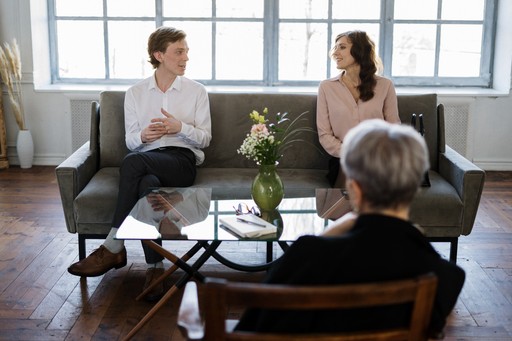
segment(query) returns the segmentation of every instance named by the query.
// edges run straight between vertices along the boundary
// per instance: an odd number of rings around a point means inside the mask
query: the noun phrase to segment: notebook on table
[[[219,218],[220,223],[223,227],[241,237],[248,238],[257,237],[274,233],[276,233],[277,229],[275,225],[269,223],[263,219],[255,215],[251,214],[243,214],[245,215],[229,216]]]

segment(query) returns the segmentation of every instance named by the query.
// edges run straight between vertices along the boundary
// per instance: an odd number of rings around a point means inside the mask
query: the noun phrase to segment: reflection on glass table
[[[147,239],[182,240],[229,241],[236,240],[293,242],[302,235],[311,234],[320,234],[326,227],[325,219],[318,216],[315,197],[284,198],[276,211],[270,212],[261,212],[261,218],[278,227],[277,233],[251,238],[243,238],[222,227],[220,219],[224,217],[236,216],[239,207],[247,207],[247,211],[256,206],[251,199],[215,199],[215,189],[205,188],[159,188],[151,191],[137,202],[129,216],[121,226],[118,233],[117,238],[122,239]]]

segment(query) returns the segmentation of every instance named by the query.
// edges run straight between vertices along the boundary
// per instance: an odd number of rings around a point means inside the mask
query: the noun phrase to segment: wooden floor
[[[144,260],[139,242],[127,242],[128,266],[96,278],[81,279],[69,274],[65,269],[77,259],[77,235],[69,234],[66,229],[53,167],[34,167],[28,170],[12,167],[0,172],[0,340],[120,340],[153,305],[135,300],[144,282]],[[462,293],[448,323],[446,340],[512,340],[512,172],[489,172],[474,229],[470,236],[460,237],[458,263],[466,270],[467,278]],[[136,336],[133,340],[184,340],[176,328],[176,314],[181,298],[179,294],[165,306]],[[257,243],[233,243],[222,245],[221,253],[229,258],[249,262],[258,262],[265,259],[264,246]],[[239,280],[258,281],[262,273],[244,273],[228,269],[211,259],[203,268],[205,274]],[[167,245],[179,254],[191,246],[188,241]],[[446,245],[436,244],[436,248],[447,258],[448,250]],[[100,240],[88,242],[88,253],[101,244]],[[166,285],[172,284],[173,276]]]

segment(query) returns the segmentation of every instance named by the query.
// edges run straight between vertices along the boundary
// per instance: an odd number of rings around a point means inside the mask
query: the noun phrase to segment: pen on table
[[[237,218],[238,221],[245,223],[259,226],[263,227],[267,226],[265,224],[261,224],[261,223],[254,222],[241,218]]]

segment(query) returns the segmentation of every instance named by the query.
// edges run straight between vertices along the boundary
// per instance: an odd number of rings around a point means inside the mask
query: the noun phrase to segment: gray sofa
[[[101,93],[99,102],[92,103],[90,140],[57,167],[56,172],[68,231],[79,235],[79,259],[85,258],[85,240],[93,238],[103,238],[109,233],[118,190],[118,168],[123,158],[128,152],[124,140],[124,92],[106,91]],[[479,203],[484,181],[484,172],[445,144],[444,136],[444,113],[442,104],[438,106],[436,95],[411,95],[398,97],[400,115],[403,123],[409,123],[412,113],[422,113],[425,118],[425,137],[429,148],[431,167],[429,174],[432,186],[427,188],[421,188],[412,205],[411,219],[421,225],[431,241],[451,243],[450,260],[456,261],[458,237],[471,232]],[[250,187],[257,170],[256,165],[236,152],[250,127],[248,113],[255,109],[260,111],[266,106],[271,114],[285,111],[295,115],[308,111],[307,124],[316,130],[316,94],[263,93],[209,93],[211,110],[213,138],[209,147],[205,149],[206,160],[199,168],[195,186],[218,188],[228,197],[233,193],[250,197]],[[278,169],[285,187],[285,196],[296,196],[315,189],[330,187],[325,176],[329,157],[320,147],[316,134],[303,135],[310,144],[301,143],[289,149],[281,160]]]

